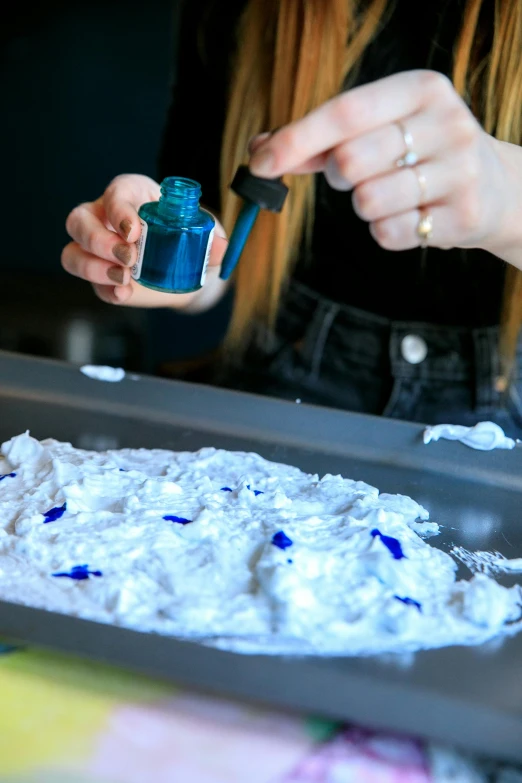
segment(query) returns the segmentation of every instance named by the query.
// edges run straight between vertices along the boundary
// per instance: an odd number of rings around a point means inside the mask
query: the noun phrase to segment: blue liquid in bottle
[[[201,186],[196,181],[178,177],[167,177],[161,184],[161,195],[159,201],[144,204],[138,209],[143,231],[138,243],[138,260],[132,271],[132,277],[143,286],[159,291],[171,293],[186,293],[198,290],[203,285],[212,242],[215,223],[214,218],[200,207]]]

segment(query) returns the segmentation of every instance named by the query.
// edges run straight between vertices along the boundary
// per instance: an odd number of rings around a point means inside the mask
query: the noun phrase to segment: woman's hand
[[[216,230],[210,255],[207,282],[202,290],[188,294],[170,294],[157,292],[139,285],[131,279],[131,270],[137,259],[137,249],[135,244],[139,237],[141,229],[137,210],[143,203],[158,200],[160,195],[160,185],[145,175],[119,175],[110,184],[102,196],[95,201],[81,204],[71,211],[66,221],[66,229],[72,240],[62,251],[62,265],[66,271],[91,283],[98,297],[107,303],[140,307],[170,307],[194,311],[206,309],[217,301],[225,289],[225,284],[218,278],[219,268],[227,244],[223,227],[216,220]]]
[[[519,265],[519,261],[509,257],[511,248],[522,242],[522,149],[497,141],[483,130],[445,77],[433,71],[412,71],[398,74],[342,93],[302,119],[280,129],[270,136],[257,137],[252,146],[251,170],[256,175],[270,177],[323,171],[331,187],[340,190],[352,190],[355,213],[369,223],[372,235],[382,247],[391,250],[405,250],[422,244],[440,247],[482,247]]]

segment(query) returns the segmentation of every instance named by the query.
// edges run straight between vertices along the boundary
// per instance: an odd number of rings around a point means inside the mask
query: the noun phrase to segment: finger
[[[71,238],[76,242],[87,252],[100,258],[131,267],[136,261],[136,246],[122,241],[121,237],[108,229],[101,218],[103,211],[99,204],[86,203],[81,204],[71,211],[66,222],[66,229]]]
[[[129,284],[131,277],[130,269],[124,268],[120,265],[103,260],[87,252],[77,242],[70,242],[63,250],[61,259],[63,268],[70,274],[92,283],[100,284],[125,285]]]
[[[329,153],[323,153],[297,167],[289,173],[297,175],[300,174],[309,174],[319,172],[323,170]],[[248,145],[248,152],[251,157],[254,154],[272,134],[273,133],[263,133],[256,136],[251,139]]]
[[[446,249],[458,246],[462,233],[460,222],[454,209],[446,205],[435,205],[421,210],[411,210],[370,224],[370,232],[379,245],[386,250],[397,251],[412,249],[421,245],[421,240],[418,233],[419,222],[423,216],[430,215],[432,220],[432,232],[426,245]]]
[[[405,168],[363,182],[354,189],[353,203],[356,214],[365,221],[373,222],[414,209],[426,204],[441,202],[462,186],[462,178],[458,159],[441,162],[435,160],[409,168]]]
[[[330,154],[329,151],[318,155],[310,159],[297,167],[288,173],[294,175],[301,175],[317,173],[325,170]]]
[[[317,173],[322,171],[325,169],[330,153],[326,152],[318,155],[312,158],[288,172],[288,174],[297,175],[303,175]]]
[[[253,137],[249,141],[247,149],[249,154],[253,154],[253,153],[262,143],[276,132],[282,126],[278,126],[270,131],[261,133]]]
[[[130,243],[137,242],[141,232],[141,227],[138,215],[138,209],[144,203],[158,200],[160,196],[160,185],[148,177],[139,175],[121,175],[113,180],[106,190],[103,196],[103,205],[110,223],[123,239]]]
[[[108,304],[116,305],[125,303],[125,299],[121,300],[116,294],[116,291],[120,292],[121,297],[123,290],[123,297],[128,296],[133,292],[125,290],[131,286],[129,286],[122,289],[118,287],[98,284],[94,284],[93,289],[97,297],[102,301]]]
[[[194,293],[184,294],[177,294],[165,293],[153,290],[140,285],[132,280],[128,285],[120,286],[113,286],[94,284],[93,288],[97,296],[103,301],[109,304],[130,306],[141,308],[169,308],[174,307],[179,310],[181,310],[194,299]]]
[[[265,132],[255,136],[249,141],[248,146],[248,152],[251,156],[257,148],[258,149],[261,144],[272,135],[271,132]]]
[[[408,150],[401,127],[396,122],[379,128],[369,133],[339,145],[328,154],[324,170],[325,176],[332,188],[339,190],[348,190],[360,183],[376,176],[396,169],[399,161]],[[452,148],[451,139],[441,133],[436,114],[430,111],[417,114],[412,116],[402,123],[404,130],[411,136],[411,150],[419,161],[424,161]]]
[[[435,102],[451,101],[458,102],[458,97],[447,78],[432,71],[410,71],[393,75],[353,89],[335,97],[301,119],[279,130],[258,148],[251,161],[252,172],[258,176],[277,177],[294,170],[310,159],[346,141],[416,113],[421,109]]]
[[[220,266],[228,246],[228,240],[224,237],[221,236],[216,233],[214,236],[209,257],[209,266],[214,267]]]

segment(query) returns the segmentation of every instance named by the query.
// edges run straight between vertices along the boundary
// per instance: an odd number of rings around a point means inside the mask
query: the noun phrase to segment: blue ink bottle
[[[168,293],[186,293],[198,290],[203,286],[214,233],[215,221],[211,214],[200,207],[201,187],[199,183],[190,179],[178,177],[169,177],[162,180],[160,201],[144,203],[138,211],[142,229],[140,238],[137,243],[138,255],[137,261],[132,270],[132,278],[145,287]]]

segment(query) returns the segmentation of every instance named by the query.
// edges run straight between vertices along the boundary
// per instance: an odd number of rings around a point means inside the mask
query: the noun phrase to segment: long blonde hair
[[[230,232],[241,205],[228,186],[237,167],[244,162],[249,139],[256,134],[295,121],[338,93],[349,76],[354,73],[365,48],[374,37],[389,7],[389,0],[369,0],[363,12],[359,7],[361,0],[250,0],[243,14],[238,31],[239,44],[233,72],[221,155],[221,194],[223,223]],[[499,139],[517,144],[522,142],[522,0],[495,0],[493,19],[485,19],[485,0],[467,0],[461,29],[454,51],[453,84],[468,103],[487,131]],[[305,230],[311,231],[314,208],[314,177],[301,175],[285,179],[291,190],[284,209],[280,215],[262,212],[249,239],[245,253],[237,269],[235,303],[226,343],[233,352],[240,352],[250,340],[254,326],[258,322],[273,326],[282,292],[292,270]],[[502,317],[501,348],[505,371],[511,366],[522,318],[522,273],[509,265],[507,270]],[[487,25],[490,29],[491,44],[485,54],[479,49],[481,31]]]

